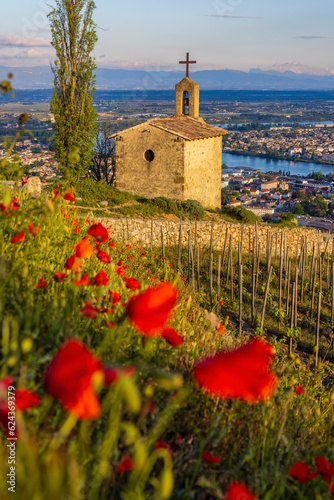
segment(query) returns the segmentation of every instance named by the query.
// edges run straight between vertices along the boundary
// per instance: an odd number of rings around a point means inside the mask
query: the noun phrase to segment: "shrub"
[[[250,224],[254,224],[257,222],[261,222],[262,220],[252,212],[246,209],[242,206],[234,207],[227,207],[227,206],[223,208],[222,214],[227,216],[237,222],[247,223]]]
[[[194,200],[187,200],[181,203],[182,210],[188,214],[189,214],[194,217],[201,218],[205,215],[205,211],[203,207],[198,201]]]

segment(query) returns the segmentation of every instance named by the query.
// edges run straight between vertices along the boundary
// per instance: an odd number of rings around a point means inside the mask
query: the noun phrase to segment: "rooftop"
[[[188,140],[202,139],[207,138],[227,135],[228,134],[227,130],[207,124],[204,121],[186,116],[180,116],[182,117],[159,118],[150,120],[111,135],[110,137],[114,137],[116,136],[145,125],[145,126],[150,125]]]

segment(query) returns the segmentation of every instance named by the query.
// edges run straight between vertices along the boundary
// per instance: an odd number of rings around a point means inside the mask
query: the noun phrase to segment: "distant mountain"
[[[334,75],[328,76],[305,74],[297,74],[291,71],[282,72],[274,71],[265,71],[258,69],[253,69],[248,72],[227,69],[223,70],[214,70],[194,71],[190,75],[200,86],[204,90],[334,90]],[[131,90],[174,89],[175,84],[183,78],[184,72],[175,72],[130,70],[99,68],[96,71],[96,83],[98,89],[111,90]],[[38,66],[27,68],[21,68],[0,66],[0,79],[5,78],[9,72],[14,72],[13,86],[17,89],[43,89],[52,88],[53,82],[53,76],[49,66]]]

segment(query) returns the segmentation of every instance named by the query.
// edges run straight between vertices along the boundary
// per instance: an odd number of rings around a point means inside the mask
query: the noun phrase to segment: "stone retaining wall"
[[[238,243],[242,240],[242,249],[243,253],[249,253],[249,241],[253,246],[253,239],[256,234],[261,247],[261,253],[265,253],[268,235],[271,239],[274,253],[279,250],[281,239],[285,240],[286,247],[289,247],[290,255],[296,255],[300,249],[302,240],[307,242],[307,252],[312,252],[313,244],[323,252],[328,242],[328,250],[332,252],[333,248],[333,234],[323,233],[315,229],[299,227],[293,228],[278,228],[267,226],[244,225],[225,222],[193,221],[177,221],[123,218],[97,218],[94,220],[102,223],[112,231],[113,231],[117,240],[122,238],[133,243],[139,242],[142,247],[149,247],[152,241],[153,246],[161,246],[161,232],[163,236],[165,246],[178,245],[180,225],[181,226],[182,244],[187,246],[189,231],[192,243],[198,245],[202,248],[210,245],[211,228],[213,232],[213,250],[223,250],[226,236],[231,238],[233,249],[238,250]]]

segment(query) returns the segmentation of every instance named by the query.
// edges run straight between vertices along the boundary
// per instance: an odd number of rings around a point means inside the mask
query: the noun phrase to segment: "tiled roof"
[[[224,129],[207,124],[203,121],[185,116],[179,117],[163,118],[150,120],[150,124],[156,127],[182,137],[189,140],[199,139],[227,135],[229,133]]]
[[[150,125],[183,138],[187,140],[191,140],[207,138],[227,135],[228,131],[224,129],[207,124],[200,119],[196,119],[185,116],[180,117],[175,117],[156,119],[151,119],[129,128],[116,132],[107,137],[112,138],[121,135],[130,131],[141,127]]]

